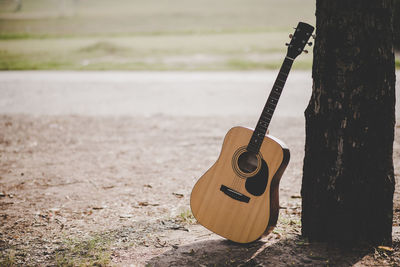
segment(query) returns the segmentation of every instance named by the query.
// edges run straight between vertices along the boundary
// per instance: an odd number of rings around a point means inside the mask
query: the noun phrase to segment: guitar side
[[[269,136],[265,136],[260,151],[260,158],[267,166],[266,170],[260,168],[259,172],[266,175],[267,182],[265,189],[262,194],[253,195],[247,191],[246,182],[246,178],[239,177],[237,172],[235,172],[235,153],[247,145],[250,138],[253,133],[251,129],[240,127],[234,127],[229,131],[225,137],[220,155],[216,162],[198,181],[192,190],[191,199],[191,208],[193,214],[200,224],[219,235],[238,243],[246,243],[251,242],[257,239],[265,233],[271,232],[276,223],[279,211],[279,181],[288,163],[290,155],[289,151],[283,143],[274,137]]]

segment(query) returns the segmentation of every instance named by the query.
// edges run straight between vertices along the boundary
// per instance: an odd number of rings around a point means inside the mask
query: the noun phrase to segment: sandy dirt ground
[[[217,236],[196,223],[190,212],[189,201],[191,189],[196,181],[217,159],[225,133],[234,125],[254,127],[276,75],[276,72],[223,72],[217,73],[141,72],[4,72],[0,74],[0,265],[66,266],[87,265],[148,266],[394,266],[400,265],[400,218],[399,185],[396,185],[393,237],[393,251],[376,248],[338,248],[324,244],[311,244],[300,236],[301,226],[300,220],[301,206],[300,191],[304,150],[304,122],[303,115],[311,90],[310,72],[292,72],[270,127],[270,133],[285,142],[291,150],[291,160],[280,184],[280,215],[277,227],[270,235],[248,245],[238,245]],[[400,127],[397,123],[394,150],[395,175],[397,182],[400,174]]]

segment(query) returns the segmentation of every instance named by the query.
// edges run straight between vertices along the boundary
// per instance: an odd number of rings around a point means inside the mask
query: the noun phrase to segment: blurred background
[[[142,0],[0,0],[0,70],[46,69],[81,70],[235,70],[274,69],[279,68],[286,50],[285,43],[289,40],[288,35],[300,20],[315,25],[315,1],[285,0]],[[295,68],[308,70],[311,66],[312,56],[298,58]]]

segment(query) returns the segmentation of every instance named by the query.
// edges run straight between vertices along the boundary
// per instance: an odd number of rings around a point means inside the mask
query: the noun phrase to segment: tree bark
[[[306,139],[302,186],[302,234],[311,241],[322,241],[348,243],[390,244],[392,231],[394,180],[393,159],[393,148],[395,121],[395,68],[393,48],[392,0],[374,0],[332,1],[316,0],[316,37],[314,49],[313,74],[313,92],[308,106],[305,112],[306,122]]]

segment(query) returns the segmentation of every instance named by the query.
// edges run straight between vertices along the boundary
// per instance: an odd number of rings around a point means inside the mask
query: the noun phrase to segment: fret
[[[282,92],[282,88],[281,88],[275,87],[277,88],[272,88],[274,89],[270,92],[274,94],[275,98],[278,98],[279,101],[279,98]]]
[[[261,120],[261,118],[265,120],[265,121],[268,120],[270,121],[271,120],[271,116],[269,116],[269,114],[265,112],[263,112],[260,117]]]
[[[255,139],[257,139],[261,140],[260,142],[261,144],[263,140],[266,132],[266,130],[261,128],[258,128],[258,131],[254,133],[255,137]]]
[[[258,128],[260,132],[264,132],[262,133],[267,132],[265,128]],[[261,134],[260,136],[262,136]]]
[[[264,128],[268,128],[269,124],[270,123],[265,123],[267,124],[263,124],[262,127]],[[262,124],[257,124],[257,126],[260,125]],[[257,127],[256,126],[256,128],[257,128]]]
[[[257,132],[265,133],[266,132],[266,128],[264,127],[259,126],[258,128],[257,126]],[[259,135],[262,136],[263,136],[263,134]]]
[[[278,100],[273,98],[269,98],[267,103],[269,103],[273,105],[274,105],[274,108],[277,104]]]
[[[287,72],[288,73],[291,68],[292,63],[290,60],[290,63],[285,60],[283,64],[282,65],[281,70],[285,70],[286,68]]]
[[[268,120],[270,121],[271,118],[267,118],[263,117],[262,119],[265,121],[269,121]],[[261,121],[261,116],[260,119]],[[269,124],[269,122],[267,123]]]
[[[285,83],[277,80],[274,84],[274,87],[279,87],[277,88],[282,89]]]
[[[281,91],[277,89],[275,89],[271,91],[270,96],[272,100],[273,98],[276,102],[278,101],[280,97]]]
[[[267,112],[271,110],[274,111],[275,109],[275,107],[273,107],[267,102],[263,109],[263,113],[264,111]]]
[[[277,78],[280,80],[281,80],[285,82],[287,78],[287,75],[285,73],[281,72],[279,73]]]
[[[285,75],[286,78],[288,75],[288,73],[280,72],[279,75],[282,75],[280,74]]]
[[[270,120],[271,119],[267,118],[264,120],[261,118],[260,117],[259,125],[262,125],[263,127],[267,127],[270,122]]]
[[[268,118],[264,118],[264,121],[268,123],[264,123],[263,126],[265,128],[267,128],[269,124],[271,118],[266,119]],[[257,126],[260,125],[262,125],[258,123]],[[261,118],[260,119],[261,121]]]
[[[260,124],[258,123],[256,127],[256,129],[259,127],[263,128],[262,129],[262,131],[266,130],[268,128],[269,124],[269,123]]]
[[[264,126],[259,125],[259,126],[257,127],[262,129],[262,131],[266,130],[266,127]]]
[[[277,97],[278,101],[281,94],[282,90],[278,88],[274,88],[271,92],[271,94],[274,94],[275,96],[276,99]]]
[[[254,153],[258,153],[259,148],[256,146],[251,142],[250,142],[247,147],[247,150]]]

